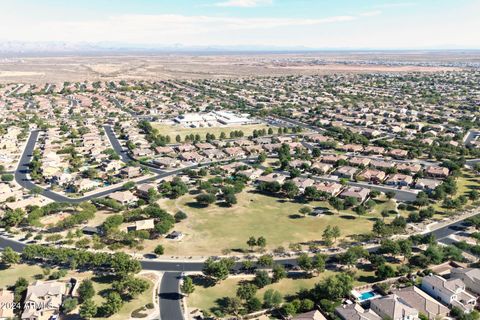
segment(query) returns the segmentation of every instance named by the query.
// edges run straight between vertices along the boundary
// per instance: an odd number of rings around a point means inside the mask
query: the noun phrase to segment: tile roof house
[[[281,184],[286,180],[287,176],[280,174],[274,173],[269,174],[264,176],[261,176],[257,178],[257,182],[277,182]]]
[[[335,175],[344,178],[353,179],[354,175],[357,173],[358,169],[354,167],[348,166],[340,166],[333,174]]]
[[[382,170],[369,169],[367,168],[359,174],[358,173],[357,178],[360,180],[367,181],[375,183],[380,183],[384,180],[386,176],[385,172],[381,171]]]
[[[411,177],[411,176],[399,173],[397,173],[395,174],[389,175],[389,176],[385,183],[388,185],[404,186],[408,186],[412,184],[413,182],[413,177]]]
[[[449,169],[444,167],[430,166],[425,169],[425,175],[436,178],[444,178],[448,177],[449,173]]]
[[[349,187],[340,193],[340,197],[343,198],[351,197],[356,198],[359,202],[363,202],[368,196],[370,194],[370,190],[368,188],[356,187]]]
[[[320,311],[316,310],[314,310],[304,313],[298,314],[291,319],[293,320],[326,320],[326,319]]]
[[[108,198],[115,200],[124,205],[128,205],[133,203],[137,201],[138,199],[133,193],[127,190],[128,191],[121,191],[115,192],[109,195],[108,194]]]
[[[400,163],[396,167],[399,172],[411,173],[415,173],[419,172],[422,168],[423,167],[419,164]]]
[[[349,159],[349,164],[353,166],[367,166],[369,165],[371,161],[369,158],[359,157],[353,157]]]
[[[54,280],[56,281],[37,281],[28,286],[24,305],[25,307],[20,319],[31,320],[45,320],[50,319],[53,315],[58,314],[63,300],[63,295],[67,293],[67,289],[65,283]]]
[[[293,179],[292,180],[292,181],[299,189],[302,193],[307,187],[314,186],[312,185],[316,182],[312,179],[308,178],[297,177]]]
[[[415,188],[429,191],[429,190],[433,190],[438,186],[442,184],[442,182],[443,181],[439,180],[432,179],[418,178],[415,184]]]
[[[474,309],[476,302],[476,298],[465,290],[466,288],[465,283],[460,278],[456,278],[447,280],[437,275],[430,275],[423,278],[422,281],[421,288],[434,298],[450,306],[454,306],[458,307],[465,312],[469,312]]]
[[[150,230],[153,229],[155,227],[155,223],[154,219],[147,219],[143,220],[138,220],[133,223],[133,224],[128,226],[127,229],[129,231]]]
[[[316,183],[314,186],[318,191],[325,192],[333,196],[333,195],[337,195],[342,189],[343,187],[340,183],[332,182],[318,182],[320,183]]]
[[[412,320],[419,319],[419,313],[416,309],[409,305],[402,299],[394,294],[371,300],[370,305],[371,309],[376,313],[383,319],[402,320]]]
[[[449,309],[445,306],[439,302],[417,287],[415,286],[405,287],[407,288],[396,289],[391,292],[399,297],[409,305],[419,311],[420,314],[424,314],[431,320],[445,317],[449,314]]]
[[[315,162],[311,165],[310,169],[315,172],[318,173],[325,174],[329,172],[329,171],[333,169],[333,165],[320,162]]]
[[[461,279],[465,284],[465,287],[470,291],[478,295],[480,295],[480,269],[476,268],[464,268],[466,269],[459,268],[455,268],[451,270],[451,278],[457,279]]]
[[[343,305],[336,308],[335,312],[341,319],[346,320],[382,320],[382,318],[370,309],[365,309],[358,304],[350,304],[348,305]]]

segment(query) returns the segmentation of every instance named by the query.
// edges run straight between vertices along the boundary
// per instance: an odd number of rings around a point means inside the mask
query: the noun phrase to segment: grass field
[[[166,255],[211,255],[220,254],[223,249],[238,250],[247,249],[246,241],[251,236],[264,236],[267,240],[267,249],[273,249],[280,246],[288,247],[289,243],[301,243],[321,240],[323,231],[327,225],[340,226],[342,234],[341,238],[344,239],[352,235],[369,232],[373,224],[373,218],[380,217],[379,211],[375,210],[371,213],[361,217],[349,211],[316,217],[299,215],[299,210],[304,204],[289,201],[256,193],[251,190],[246,190],[237,196],[238,203],[232,207],[224,207],[213,204],[206,208],[197,208],[193,195],[187,195],[175,200],[163,200],[159,202],[161,207],[172,213],[181,210],[188,214],[188,219],[175,225],[175,230],[183,232],[186,236],[179,242],[174,242],[162,240],[166,248]],[[332,209],[327,202],[311,202],[308,206]],[[144,243],[146,250],[152,250],[159,241],[148,241]],[[391,206],[387,203],[383,206]]]
[[[18,264],[12,266],[9,268],[0,270],[0,288],[5,288],[5,287],[14,285],[17,279],[21,277],[25,278],[27,281],[31,282],[35,281],[35,275],[43,275],[41,266],[36,265]]]
[[[218,306],[217,301],[224,297],[232,297],[236,295],[236,290],[240,282],[248,279],[246,278],[233,277],[223,281],[212,287],[195,286],[195,292],[188,297],[188,308],[198,308],[204,310],[210,310]],[[332,271],[325,271],[318,276],[310,278],[299,278],[295,279],[291,278],[285,278],[276,283],[267,286],[257,291],[257,296],[262,302],[264,292],[269,289],[273,289],[281,292],[284,297],[287,297],[293,295],[302,289],[310,289],[322,279],[336,273]],[[358,279],[355,283],[355,286],[362,285],[368,283],[363,279],[368,279],[373,276],[373,272],[367,272],[359,270],[357,273]]]
[[[228,139],[230,132],[237,130],[243,131],[245,137],[252,135],[254,130],[264,129],[268,130],[269,126],[265,124],[259,124],[247,125],[224,127],[216,127],[194,128],[186,128],[182,126],[178,125],[169,125],[152,122],[151,125],[158,130],[160,135],[169,135],[172,142],[175,142],[176,135],[180,135],[183,142],[186,135],[195,134],[199,134],[204,140],[207,133],[214,134],[219,139],[221,132],[225,132]],[[273,127],[274,133],[276,133],[277,128]]]

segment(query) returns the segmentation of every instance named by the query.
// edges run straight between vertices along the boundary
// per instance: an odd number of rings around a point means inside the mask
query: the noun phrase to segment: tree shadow
[[[340,215],[340,218],[347,220],[355,220],[356,218],[355,216],[349,215]]]

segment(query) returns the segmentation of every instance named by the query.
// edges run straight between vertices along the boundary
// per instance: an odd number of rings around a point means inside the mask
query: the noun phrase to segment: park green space
[[[181,135],[182,141],[184,141],[185,136],[192,134],[199,134],[202,139],[205,139],[206,133],[214,134],[216,138],[220,137],[221,132],[224,132],[229,139],[230,135],[230,132],[234,131],[239,130],[243,131],[245,137],[252,135],[254,130],[259,130],[264,129],[268,130],[269,126],[265,124],[259,124],[245,125],[222,127],[211,127],[191,128],[187,128],[183,126],[179,125],[171,125],[152,122],[151,124],[156,130],[157,128],[159,134],[164,135],[169,135],[173,143],[177,135]],[[275,134],[277,129],[273,127],[272,128]]]
[[[263,235],[267,240],[267,251],[282,246],[288,249],[289,244],[296,243],[303,243],[321,240],[323,231],[327,225],[340,227],[341,231],[340,241],[351,241],[351,236],[370,232],[375,219],[381,217],[380,212],[385,208],[394,208],[395,204],[390,200],[379,200],[378,208],[373,209],[370,213],[360,216],[350,210],[345,210],[338,213],[326,202],[321,201],[304,204],[280,198],[259,194],[250,188],[237,195],[238,203],[230,207],[224,207],[217,204],[213,204],[207,207],[197,207],[195,200],[195,195],[187,195],[175,200],[159,200],[161,207],[172,213],[182,210],[189,215],[187,219],[175,225],[175,230],[183,232],[186,236],[180,241],[174,241],[162,240],[166,248],[166,255],[214,255],[221,254],[225,248],[234,252],[248,249],[246,242],[250,236],[258,237]],[[323,208],[331,211],[331,213],[319,216],[304,216],[298,212],[302,206],[309,206],[313,208]],[[153,249],[154,245],[144,242],[146,250]]]

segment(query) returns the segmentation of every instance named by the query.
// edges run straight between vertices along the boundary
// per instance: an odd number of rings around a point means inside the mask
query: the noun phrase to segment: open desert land
[[[66,81],[145,80],[224,78],[232,78],[258,76],[321,75],[337,73],[405,72],[432,72],[461,70],[465,65],[456,65],[455,61],[460,58],[467,62],[478,62],[480,58],[475,53],[463,54],[454,53],[450,55],[406,54],[369,56],[361,54],[342,54],[338,56],[328,53],[294,54],[220,54],[212,53],[201,55],[163,53],[146,55],[117,55],[101,56],[89,55],[22,57],[17,56],[0,58],[0,83],[11,83],[15,82],[43,84],[47,82],[54,83],[62,83]],[[387,58],[393,59],[396,63],[386,62]]]

